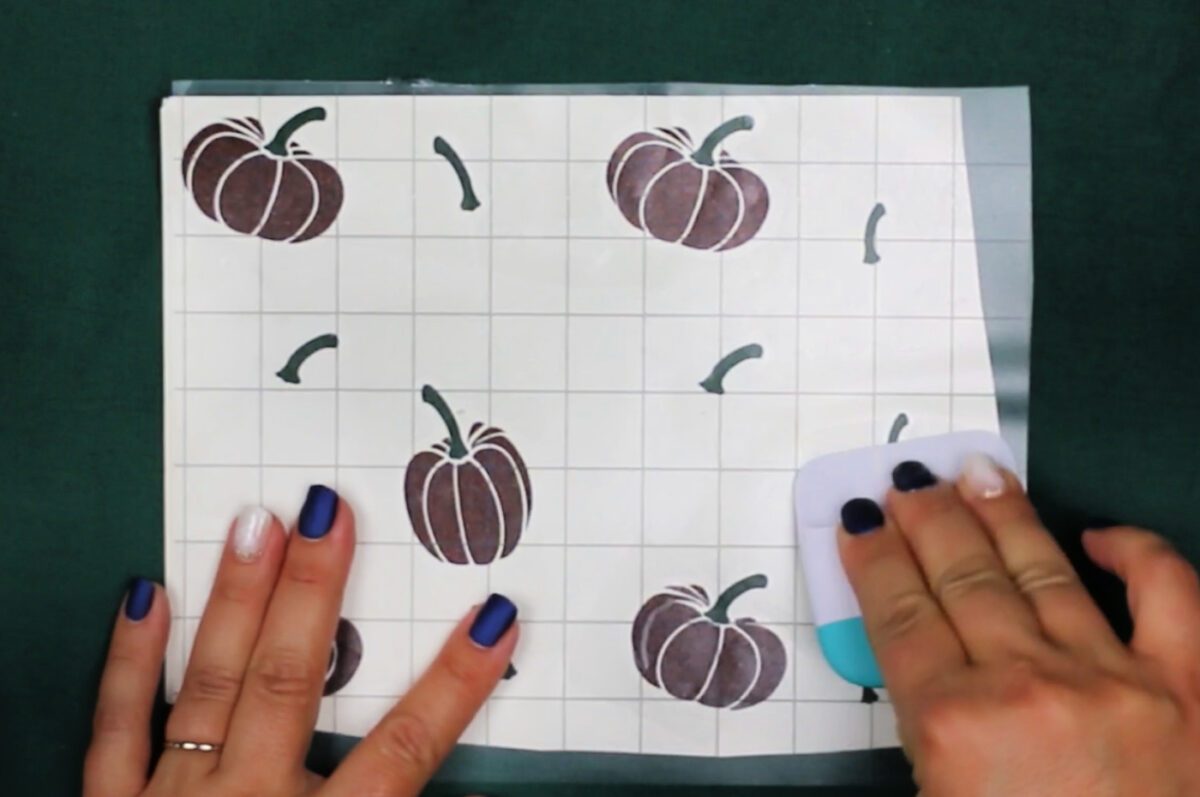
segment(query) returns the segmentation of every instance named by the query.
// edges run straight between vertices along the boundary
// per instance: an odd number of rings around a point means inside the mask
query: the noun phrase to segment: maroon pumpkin
[[[682,128],[659,128],[653,132],[640,132],[627,137],[615,149],[608,164],[607,183],[610,194],[627,220],[656,238],[698,249],[721,251],[740,246],[756,234],[766,217],[769,201],[767,187],[760,177],[734,160],[723,150],[715,157],[717,145],[734,131],[751,129],[754,121],[748,116],[740,116],[725,122],[709,134],[698,149],[693,147],[691,136]]]
[[[633,624],[632,641],[636,666],[646,680],[677,698],[719,708],[731,707],[736,710],[757,704],[771,695],[781,682],[787,666],[786,651],[777,635],[749,618],[729,619],[728,610],[731,603],[747,590],[766,587],[768,578],[759,574],[742,579],[727,589],[711,604],[705,591],[699,586],[673,587],[652,597],[643,605]]]
[[[352,622],[340,617],[333,642],[332,640],[323,691],[323,695],[328,696],[336,693],[349,683],[356,672],[362,657],[363,645],[361,636]]]
[[[334,221],[342,205],[344,187],[336,170],[290,141],[291,135],[305,123],[326,118],[324,108],[314,107],[295,115],[282,125],[269,143],[260,122],[255,118],[231,119],[205,127],[192,138],[185,149],[182,160],[183,180],[203,214],[236,231],[268,239],[295,243],[311,239],[325,231]]]
[[[423,546],[439,560],[457,564],[488,564],[513,552],[528,521],[531,509],[531,487],[526,467],[518,451],[501,430],[478,423],[472,426],[467,441],[463,440],[458,424],[446,402],[433,387],[426,385],[421,392],[423,400],[433,406],[446,425],[449,436],[429,449],[416,454],[409,463],[405,478],[405,494],[408,512],[415,534]]]

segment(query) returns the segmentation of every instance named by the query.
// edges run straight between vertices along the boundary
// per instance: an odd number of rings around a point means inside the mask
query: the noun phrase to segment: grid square
[[[529,163],[494,163],[492,167],[492,213],[493,233],[498,236],[546,236],[565,235],[567,230],[567,212],[563,197],[567,195],[567,168],[565,163]]]
[[[800,135],[799,123],[800,97],[794,96],[751,95],[753,96],[725,97],[723,116],[727,118],[748,114],[754,121],[754,129],[742,135],[734,136],[727,140],[730,148],[737,147],[732,156],[745,163],[763,161],[776,161],[795,162],[797,155],[797,143]]]
[[[574,467],[640,467],[642,448],[642,395],[602,394],[571,394],[568,398],[568,465]]]
[[[488,742],[492,745],[502,747],[520,747],[534,749],[556,749],[560,747],[563,734],[563,700],[551,700],[503,699],[494,701],[488,707],[487,724]]]
[[[468,565],[452,565],[441,561],[418,544],[412,547],[412,574],[413,616],[422,620],[458,621],[473,605],[486,599],[488,592],[488,568]],[[434,629],[442,636],[434,635],[434,647],[426,652],[430,661],[444,638],[444,634],[449,628]],[[418,663],[422,661],[423,656],[416,656]]]
[[[584,240],[572,239],[569,250],[569,308],[571,313],[641,313],[643,304],[642,242],[634,240]]]
[[[648,394],[644,398],[644,460],[647,466],[672,468],[717,467],[718,461],[719,402],[712,396],[697,391],[696,395],[677,395]]]
[[[653,754],[695,755],[710,756],[715,754],[717,739],[717,711],[695,702],[669,699],[643,701],[642,706],[643,739],[642,752]],[[650,689],[654,694],[666,697],[667,692]]]
[[[873,381],[874,340],[872,319],[846,319],[802,318],[798,320],[799,372],[799,387],[802,392],[871,392],[874,386]]]
[[[645,389],[651,391],[699,391],[699,382],[706,377],[712,366],[721,356],[721,320],[717,318],[695,317],[646,317],[645,322]]]
[[[569,233],[573,236],[588,236],[609,239],[631,238],[640,240],[643,236],[641,229],[626,220],[613,201],[606,182],[606,166],[602,163],[571,163],[568,168],[569,212]]]
[[[718,549],[714,547],[684,547],[675,546],[667,548],[646,547],[643,551],[643,564],[641,576],[643,592],[642,602],[650,600],[652,596],[674,586],[699,586],[707,592],[710,598],[715,599],[720,566]]]
[[[338,395],[337,461],[360,466],[378,465],[403,468],[412,449],[411,429],[412,395],[407,391],[376,391],[362,392],[343,389]]]
[[[640,703],[632,700],[619,701],[590,700],[586,701],[567,701],[565,705],[565,745],[568,750],[607,750],[615,752],[638,752],[640,738]]]
[[[436,621],[420,619],[413,622],[410,655],[412,662],[414,675],[424,672],[432,663],[456,624],[458,618],[454,621]],[[459,569],[481,570],[480,568],[468,567]]]
[[[639,390],[642,384],[643,360],[642,356],[643,336],[643,319],[626,317],[590,317],[572,316],[569,321],[568,344],[568,383],[571,390]]]
[[[550,468],[540,468],[528,467],[533,503],[527,527],[522,537],[522,544],[529,546],[561,544],[565,540],[566,493],[565,476],[566,472],[562,467]]]
[[[363,656],[352,678],[338,694],[339,701],[344,696],[362,695],[366,696],[403,694],[414,677],[410,670],[409,641],[409,622],[370,621],[344,610],[343,614],[351,618],[362,639]],[[353,587],[356,583],[352,575],[347,588]],[[363,558],[357,557],[356,565]]]
[[[759,176],[768,188],[768,211],[756,236],[756,240],[748,248],[753,251],[772,238],[795,238],[798,230],[798,188],[800,177],[800,167],[792,163],[745,163],[746,168]],[[748,247],[743,246],[724,252],[726,257]],[[794,246],[795,241],[787,241],[782,243]],[[793,142],[786,142],[787,146],[794,148]]]
[[[877,237],[882,251],[882,242],[892,240],[950,240],[953,232],[951,223],[953,216],[951,197],[954,169],[947,165],[879,165],[878,170],[878,197],[887,209],[886,223],[881,222]]]
[[[633,664],[633,653],[630,646],[630,628],[628,623],[591,623],[584,625],[566,625],[566,698],[636,698],[640,696],[640,676]]]
[[[186,383],[189,388],[257,388],[260,382],[259,318],[252,315],[207,314],[186,316]]]
[[[959,319],[984,317],[980,288],[986,286],[989,302],[988,318],[1029,318],[1032,305],[1032,251],[1030,242],[983,242],[958,242],[954,244],[954,315]]]
[[[257,311],[260,299],[259,244],[257,240],[244,236],[199,237],[189,236],[183,240],[183,254],[184,298],[186,309],[193,311]]]
[[[268,466],[261,469],[261,479],[262,505],[273,512],[286,529],[291,529],[294,525],[305,498],[308,487],[315,484],[335,485],[335,469],[331,466],[309,467],[272,467]]]
[[[186,542],[185,575],[187,588],[184,603],[184,612],[187,617],[197,618],[202,614],[224,550],[224,544],[220,542]]]
[[[419,236],[453,236],[459,239],[471,237],[486,238],[491,228],[492,208],[492,165],[486,160],[464,160],[463,165],[469,176],[473,192],[480,204],[472,210],[462,208],[463,192],[461,184],[452,166],[440,157],[434,161],[418,161],[414,167],[414,193],[418,199],[415,204],[415,234]]]
[[[569,110],[569,136],[570,158],[575,161],[592,160],[607,162],[618,145],[627,137],[643,130],[644,120],[645,100],[642,96],[568,96]]]
[[[806,162],[873,162],[876,157],[876,97],[861,95],[810,95],[801,97],[801,126],[800,151],[802,160]]]
[[[948,393],[950,386],[950,321],[919,319],[878,319],[877,324],[877,349],[876,376],[877,390],[881,393]]]
[[[571,621],[607,621],[627,623],[635,617],[640,605],[637,575],[640,569],[641,550],[635,546],[594,546],[572,545],[566,549],[566,620]]]
[[[656,470],[645,472],[644,543],[648,545],[716,545],[718,533],[718,473],[713,471],[679,470]]]
[[[870,747],[870,724],[871,706],[858,703],[826,702],[806,702],[795,704],[796,718],[795,753],[810,753],[866,749]]]
[[[493,562],[490,567],[489,590],[503,593],[519,606],[522,620],[531,623],[562,620],[564,616],[564,583],[560,576],[564,569],[564,550],[559,546],[522,547],[519,542],[516,551],[507,557]]]
[[[550,239],[495,239],[490,242],[492,247],[491,298],[494,313],[560,313],[566,311],[567,258],[566,240]]]
[[[567,96],[554,96],[513,95],[492,97],[492,157],[496,159],[537,160],[561,160],[567,158]]]
[[[877,310],[880,316],[909,316],[946,317],[952,312],[951,277],[952,244],[941,242],[890,242],[883,246],[880,262],[876,266],[878,278],[877,289]]]
[[[878,97],[878,158],[883,162],[924,163],[948,163],[953,161],[956,119],[956,98],[949,96],[928,96],[895,95]]]
[[[341,238],[338,242],[338,310],[350,312],[410,312],[413,308],[412,284],[413,280],[413,254],[411,246],[400,245],[394,240],[370,238]]]
[[[898,724],[894,706],[891,702],[880,702],[871,706],[871,718],[872,744],[874,748],[901,747],[902,743],[898,730]]]
[[[418,96],[414,99],[416,147],[417,158],[442,160],[432,149],[434,137],[440,136],[447,140],[463,160],[483,160],[489,158],[490,146],[490,116],[492,99],[488,96],[446,95]]]
[[[339,353],[334,349],[323,350],[309,356],[298,370],[299,385],[291,386],[278,375],[298,347],[316,337],[336,332],[338,319],[333,315],[306,315],[272,314],[261,317],[262,333],[262,358],[261,383],[264,388],[288,388],[292,390],[327,389],[335,386]]]
[[[720,525],[723,543],[730,544],[787,547],[795,544],[795,525],[793,515],[793,495],[794,473],[787,471],[730,471],[722,474],[720,489]]]
[[[528,467],[562,467],[565,463],[566,396],[559,394],[533,393],[493,393],[491,397],[492,409],[492,423],[505,430],[513,444],[517,446],[522,457]]]
[[[714,595],[746,577],[757,574],[765,575],[769,581],[765,588],[750,590],[740,597],[730,610],[730,617],[753,617],[765,624],[791,624],[794,620],[796,580],[796,557],[794,544],[781,548],[755,547],[732,547],[730,538],[736,539],[738,526],[732,528],[722,527],[722,539],[725,545],[720,552],[720,565],[721,581],[720,590],[714,590]],[[790,697],[791,691],[790,685],[784,684],[774,693],[774,697]],[[790,628],[781,635],[785,648],[791,649],[792,644]]]
[[[873,445],[874,436],[872,396],[867,395],[805,395],[797,397],[798,422],[797,467],[822,455]]]
[[[887,442],[890,429],[901,412],[909,419],[901,433],[900,440],[905,440],[948,433],[951,429],[950,418],[951,401],[949,395],[939,396],[890,395],[880,393],[875,397],[876,407],[876,418],[873,444],[881,444]]]
[[[307,241],[300,245],[264,246],[262,252],[262,310],[269,312],[329,312],[336,309],[337,287],[337,261],[335,240],[329,236]]]
[[[491,322],[491,385],[494,390],[563,390],[566,386],[566,318],[559,316],[493,316]]]
[[[1032,217],[1028,211],[1028,200],[1013,202],[1012,197],[1029,197],[1031,190],[1031,167],[1027,165],[973,165],[955,167],[954,214],[954,234],[956,238],[969,240],[976,238],[998,241],[1028,241],[1032,239]]]
[[[719,753],[723,756],[790,754],[792,749],[793,725],[795,721],[794,706],[787,702],[772,702],[768,701],[754,707],[752,711],[730,711],[722,714],[719,726]]]
[[[410,591],[402,589],[390,589],[389,586],[406,579],[410,571],[410,562],[414,546],[360,542],[357,547],[347,584],[342,606],[342,615],[356,620],[389,620],[408,619],[411,615]]]
[[[417,239],[415,251],[415,308],[418,312],[485,313],[489,310],[489,264],[490,248],[487,240],[456,239]]]
[[[504,699],[519,697],[561,697],[564,689],[564,626],[556,623],[527,623],[520,627],[520,640],[513,659],[513,665],[518,671],[518,677],[499,682],[494,693]]]
[[[337,230],[339,235],[372,235],[405,236],[412,234],[413,207],[412,202],[413,169],[411,163],[390,161],[351,161],[339,163],[339,169],[344,185],[343,205],[338,215]]]
[[[242,508],[260,504],[257,468],[243,467],[185,468],[186,509],[183,532],[186,538],[195,541],[220,541],[224,539],[233,520]]]
[[[819,239],[862,240],[867,219],[875,203],[876,191],[876,170],[874,166],[852,165],[805,165],[800,174],[800,235],[807,239]],[[886,208],[891,215],[893,203],[888,203]]]
[[[189,464],[239,465],[257,464],[260,456],[260,426],[259,395],[246,391],[211,391],[195,392],[189,391],[185,398],[186,430],[185,435],[187,460]]]
[[[791,395],[726,395],[721,398],[721,466],[725,468],[752,468],[775,467],[792,468],[795,458],[795,397]]]
[[[981,319],[953,321],[953,393],[977,393],[990,394],[996,392],[991,363],[990,352],[985,322]]]
[[[842,679],[833,669],[824,657],[814,625],[797,625],[789,666],[794,674],[795,699],[799,701],[858,701],[861,696],[861,688]]]
[[[798,243],[794,241],[756,241],[753,246],[743,246],[722,255],[722,313],[733,314],[794,315],[796,311]]]
[[[432,384],[439,390],[487,390],[489,378],[488,357],[488,342],[489,320],[486,315],[463,316],[418,316],[415,325],[416,355],[414,374],[414,385]]]
[[[338,134],[338,159],[393,159],[410,160],[413,154],[413,101],[409,98],[390,96],[356,96],[335,99],[336,122]]]
[[[333,393],[298,391],[266,391],[261,394],[262,404],[262,458],[265,463],[282,465],[299,464],[318,466],[333,461],[336,447],[335,434],[335,397]]]
[[[337,490],[356,510],[356,537],[359,543],[380,542],[408,542],[412,539],[402,486],[404,482],[405,468],[356,468],[343,465],[340,469],[340,477]]]
[[[758,343],[763,349],[762,358],[747,361],[730,370],[722,381],[725,390],[732,393],[759,392],[794,392],[797,379],[797,322],[794,318],[744,316],[724,318],[722,324],[722,351],[728,353],[749,343]]]
[[[569,543],[638,545],[642,534],[642,472],[637,470],[569,470],[567,474],[567,513],[566,532]]]
[[[338,350],[336,358],[338,369],[338,386],[343,389],[408,389],[412,384],[412,334],[413,322],[411,316],[383,315],[345,315],[338,318]]]
[[[802,241],[801,246],[801,263],[798,276],[799,286],[798,313],[802,315],[844,317],[869,317],[873,314],[876,276],[876,266],[865,264],[863,243],[856,241]]]
[[[951,401],[952,431],[969,430],[982,430],[996,432],[1000,431],[997,405],[994,396],[953,396]]]
[[[647,313],[668,314],[717,314],[721,312],[722,257],[714,257],[677,245],[647,245],[645,247],[645,304]]]

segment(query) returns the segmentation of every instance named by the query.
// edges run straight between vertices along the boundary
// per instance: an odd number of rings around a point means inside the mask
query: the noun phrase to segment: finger
[[[976,455],[966,459],[957,485],[960,496],[980,520],[1017,589],[1031,602],[1045,636],[1069,649],[1085,651],[1107,659],[1125,655],[1123,647],[1082,583],[1063,551],[1043,525],[1015,475],[999,468],[987,455]]]
[[[83,793],[86,797],[132,797],[142,790],[146,782],[150,756],[150,719],[159,680],[167,639],[169,615],[165,593],[153,582],[138,578],[131,584],[115,625],[100,685],[94,718],[92,740],[85,757]]]
[[[1082,540],[1085,550],[1095,563],[1120,577],[1125,583],[1134,630],[1130,645],[1135,652],[1158,661],[1174,673],[1194,673],[1200,658],[1200,582],[1195,569],[1160,536],[1145,530],[1128,527],[1118,527],[1100,531],[1086,531]]]
[[[166,725],[167,740],[224,743],[228,726],[280,567],[286,543],[286,535],[280,522],[268,511],[259,506],[245,509],[229,527],[226,544],[196,636],[179,695]],[[164,754],[162,766],[184,766],[209,770],[216,767],[218,756],[168,749]]]
[[[838,542],[842,565],[858,600],[869,641],[892,699],[901,707],[910,704],[926,684],[948,672],[964,667],[968,659],[960,641],[926,584],[907,544],[897,528],[873,500],[858,497],[843,506]]]
[[[517,641],[516,607],[505,597],[493,594],[483,606],[465,617],[453,631],[436,660],[403,699],[379,723],[333,774],[321,796],[344,797],[366,794],[405,797],[418,794],[456,742],[506,670]]]
[[[1031,605],[1021,596],[978,519],[960,498],[953,484],[938,480],[922,463],[911,461],[899,464],[893,472],[894,489],[888,493],[888,510],[910,546],[932,592],[940,603],[973,661],[987,661],[1014,655],[1032,655],[1045,641]]]
[[[329,488],[317,485],[310,488],[295,531],[289,538],[284,560],[230,723],[228,736],[218,769],[233,773],[241,784],[246,778],[260,784],[276,784],[299,773],[315,724],[332,643],[354,547],[354,520],[352,510]]]

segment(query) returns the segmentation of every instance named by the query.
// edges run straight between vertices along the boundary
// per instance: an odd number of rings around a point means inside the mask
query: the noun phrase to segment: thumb
[[[1136,653],[1157,660],[1174,672],[1191,671],[1200,666],[1200,580],[1191,564],[1176,552],[1165,539],[1149,531],[1131,527],[1115,527],[1110,529],[1086,531],[1082,539],[1083,547],[1096,564],[1118,576],[1126,584],[1127,598],[1134,629],[1130,645]]]

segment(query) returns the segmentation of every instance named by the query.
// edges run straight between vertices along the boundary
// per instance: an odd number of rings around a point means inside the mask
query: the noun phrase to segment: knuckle
[[[923,591],[912,590],[894,596],[879,616],[875,628],[877,637],[884,642],[893,642],[903,638],[937,615],[938,609],[931,596]]]
[[[310,557],[293,557],[288,558],[283,569],[282,578],[289,582],[300,585],[320,585],[326,582],[328,578],[328,568],[316,561],[309,561]]]
[[[418,715],[398,708],[385,718],[378,729],[378,748],[385,759],[399,766],[414,769],[420,772],[431,772],[441,758],[436,740],[428,723]]]
[[[1012,579],[1019,591],[1027,595],[1076,586],[1080,583],[1074,571],[1068,564],[1062,562],[1037,562],[1017,569],[1012,575]]]
[[[923,529],[939,525],[942,519],[955,512],[956,507],[961,508],[956,494],[951,485],[940,483],[929,488],[906,493],[894,494],[892,502],[901,526],[907,532],[912,530],[918,533]]]
[[[931,586],[935,595],[944,602],[952,602],[982,591],[1008,591],[1012,589],[1012,582],[1007,573],[1003,571],[991,557],[984,554],[976,554],[961,559],[948,566],[944,572],[939,575]]]
[[[315,699],[323,679],[323,673],[306,657],[298,651],[287,649],[275,649],[266,653],[252,667],[247,683],[247,688],[254,688],[258,693],[272,702],[292,704],[308,702]]]
[[[443,657],[441,664],[444,672],[448,678],[450,687],[457,695],[468,694],[476,691],[484,672],[478,660],[483,657],[472,657],[450,654]]]
[[[181,697],[204,702],[233,703],[242,688],[242,674],[232,669],[214,664],[202,664],[186,674],[181,690]]]
[[[110,701],[103,701],[97,705],[93,720],[93,734],[97,737],[129,734],[138,731],[144,732],[146,728],[142,714],[129,706],[117,705]]]
[[[255,586],[237,578],[233,578],[226,575],[226,577],[217,579],[213,587],[212,600],[223,602],[239,607],[244,607],[253,604],[260,591]]]

